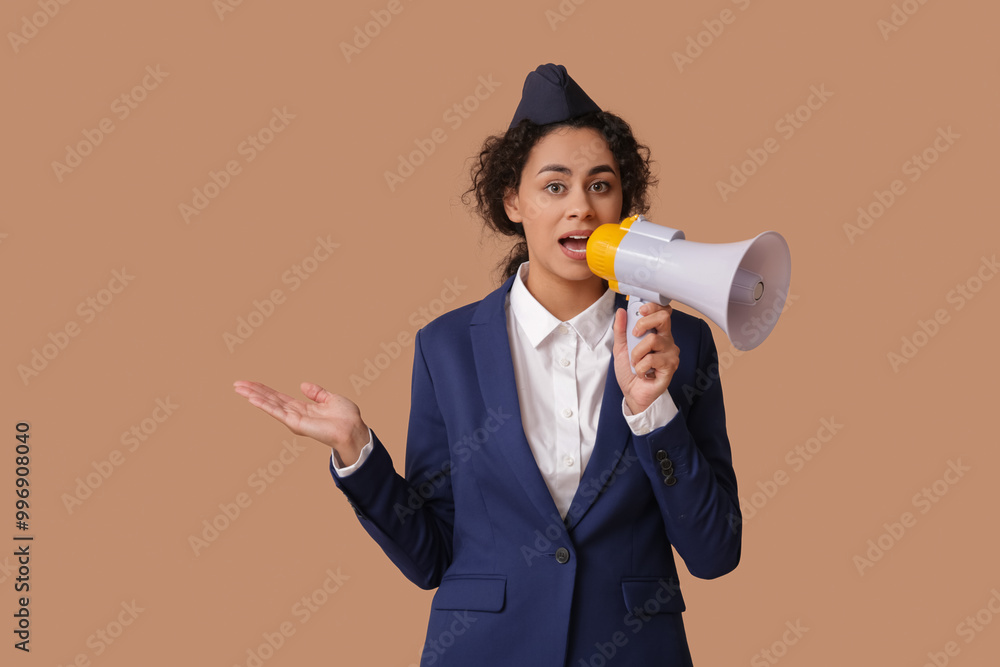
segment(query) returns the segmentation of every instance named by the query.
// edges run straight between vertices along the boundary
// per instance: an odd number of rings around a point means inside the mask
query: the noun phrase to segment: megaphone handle
[[[629,295],[627,305],[627,320],[626,324],[627,346],[629,357],[631,370],[635,375],[635,369],[630,358],[636,345],[642,338],[632,335],[637,321],[643,316],[639,312],[639,308],[648,301],[634,295]],[[643,337],[651,333],[655,333],[655,329],[647,332]]]

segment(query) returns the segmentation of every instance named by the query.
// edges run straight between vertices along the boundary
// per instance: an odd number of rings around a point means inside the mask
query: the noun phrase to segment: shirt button
[[[561,413],[563,417],[567,418],[571,418],[573,415],[573,410],[568,408],[566,408]]]
[[[564,334],[568,333],[568,328],[565,324],[560,324],[557,328],[557,332],[560,334]]]
[[[565,548],[560,547],[555,553],[555,557],[557,562],[561,564],[564,564],[568,562],[570,558],[570,552]]]
[[[571,456],[570,455],[566,455],[563,460],[565,465],[570,468],[575,463],[575,459]]]
[[[561,359],[559,363],[564,367],[565,367],[569,366],[571,362],[567,359]]]

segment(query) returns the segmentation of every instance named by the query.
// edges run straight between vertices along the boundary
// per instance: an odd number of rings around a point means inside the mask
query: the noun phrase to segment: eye
[[[565,189],[563,184],[554,182],[546,185],[545,189],[552,194],[559,194]]]
[[[590,186],[595,191],[599,193],[603,193],[608,191],[611,187],[609,183],[605,181],[597,181]]]

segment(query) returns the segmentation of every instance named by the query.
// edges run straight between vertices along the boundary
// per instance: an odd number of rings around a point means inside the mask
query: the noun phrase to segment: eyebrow
[[[573,172],[568,167],[558,164],[550,164],[544,166],[539,170],[538,174],[548,171],[552,171],[562,173],[570,176]],[[608,164],[601,164],[590,169],[587,175],[590,176],[601,173],[610,173],[615,174],[615,170]]]

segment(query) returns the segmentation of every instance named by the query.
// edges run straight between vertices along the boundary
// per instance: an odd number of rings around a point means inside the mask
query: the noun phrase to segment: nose
[[[591,201],[590,194],[585,188],[575,188],[567,204],[567,217],[585,220],[592,218],[595,214],[594,208]]]

